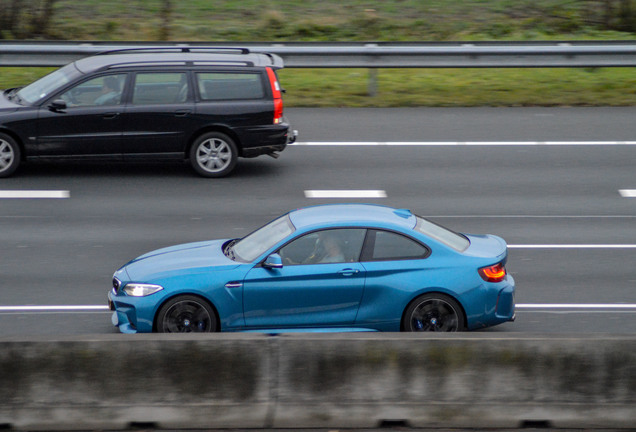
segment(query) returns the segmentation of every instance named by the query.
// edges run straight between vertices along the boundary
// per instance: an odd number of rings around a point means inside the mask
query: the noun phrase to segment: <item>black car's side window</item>
[[[312,264],[337,263],[355,262],[358,261],[366,233],[366,229],[359,229],[332,229],[319,231],[304,235],[281,248],[279,252],[285,265]]]
[[[380,230],[370,230],[365,247],[362,260],[367,261],[390,260],[420,259],[425,258],[430,254],[429,249],[412,239],[404,235],[393,232]]]
[[[203,101],[226,100],[255,99],[261,99],[265,96],[261,74],[259,73],[240,73],[218,72],[196,73],[197,84],[200,97]]]
[[[102,76],[85,81],[67,91],[60,96],[67,104],[70,107],[103,106],[117,105],[121,104],[122,98],[122,93],[126,77],[126,73],[113,75]]]
[[[135,78],[132,103],[135,105],[153,105],[164,104],[185,103],[188,97],[188,86],[187,73],[138,73]]]

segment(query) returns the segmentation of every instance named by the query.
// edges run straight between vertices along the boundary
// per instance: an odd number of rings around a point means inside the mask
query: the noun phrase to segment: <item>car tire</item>
[[[215,178],[226,176],[233,170],[237,162],[238,152],[236,145],[232,139],[225,134],[218,132],[210,132],[202,135],[197,138],[191,147],[189,156],[192,167],[200,176]]]
[[[465,322],[462,308],[456,300],[447,295],[436,293],[431,293],[419,296],[409,304],[403,316],[402,323],[402,330],[407,332],[430,331],[450,332],[463,331],[465,328]]]
[[[14,139],[8,135],[0,132],[0,178],[11,176],[17,169],[20,163],[21,157],[20,147]]]
[[[218,327],[217,322],[217,315],[208,302],[199,297],[190,295],[183,295],[171,299],[161,307],[157,315],[156,326],[157,333],[179,333],[202,332],[216,332]]]

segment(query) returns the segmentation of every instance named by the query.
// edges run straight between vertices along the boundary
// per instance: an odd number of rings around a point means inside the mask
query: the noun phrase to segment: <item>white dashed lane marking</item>
[[[67,312],[80,311],[84,312],[91,311],[100,311],[109,310],[108,305],[48,305],[27,305],[25,306],[0,306],[0,312]]]
[[[0,199],[65,199],[70,198],[70,192],[66,190],[0,190]]]
[[[386,198],[388,194],[383,190],[305,190],[304,193],[306,198],[344,198],[348,199],[355,198]]]

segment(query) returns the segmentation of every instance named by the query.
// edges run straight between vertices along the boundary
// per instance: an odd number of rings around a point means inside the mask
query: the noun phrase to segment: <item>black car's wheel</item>
[[[442,294],[434,293],[423,295],[415,299],[407,308],[404,315],[402,325],[402,329],[409,332],[426,331],[451,332],[460,331],[464,330],[465,326],[464,318],[462,310],[459,304],[452,298]]]
[[[16,141],[11,137],[0,132],[0,177],[8,177],[14,173],[20,163],[20,149]]]
[[[236,145],[232,139],[226,135],[218,132],[210,132],[204,134],[197,138],[192,147],[189,155],[191,164],[195,171],[199,174],[206,177],[222,177],[230,173],[234,168],[237,161],[238,153]]]
[[[207,302],[198,297],[194,296],[184,295],[172,299],[162,306],[157,316],[156,328],[158,332],[165,333],[213,332],[217,330],[217,315]]]

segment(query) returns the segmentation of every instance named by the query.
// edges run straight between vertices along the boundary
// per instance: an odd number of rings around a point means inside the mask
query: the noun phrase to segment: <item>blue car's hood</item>
[[[190,273],[213,267],[218,271],[235,268],[239,264],[224,255],[221,246],[228,240],[214,240],[184,244],[156,250],[143,255],[133,260],[123,267],[132,281],[146,281],[163,277],[179,272],[186,272]]]

